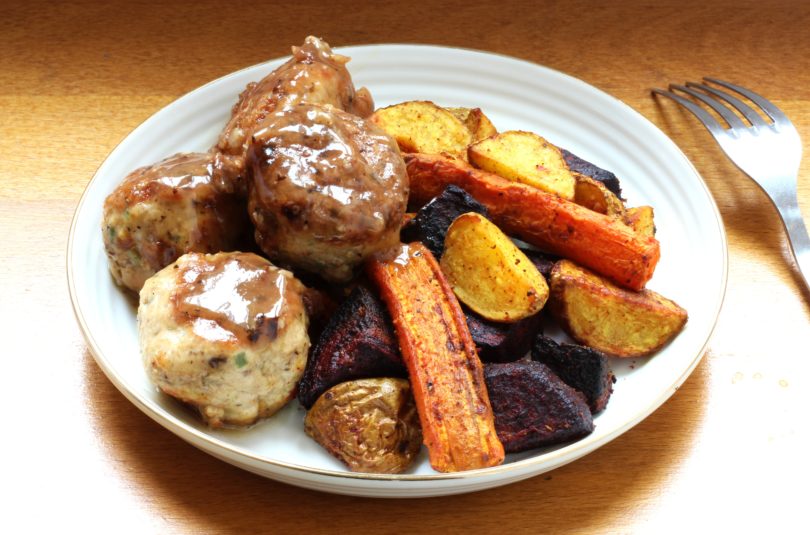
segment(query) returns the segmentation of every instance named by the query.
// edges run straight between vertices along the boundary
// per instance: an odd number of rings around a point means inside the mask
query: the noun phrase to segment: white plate
[[[295,485],[336,493],[380,497],[412,497],[463,493],[510,483],[545,472],[582,457],[633,427],[663,403],[689,375],[704,353],[724,296],[727,268],[727,246],[719,212],[704,182],[675,144],[647,120],[618,100],[574,78],[534,64],[490,53],[430,46],[378,45],[343,48],[338,51],[352,57],[349,67],[356,85],[369,87],[378,106],[416,98],[451,106],[482,107],[499,129],[528,129],[615,173],[622,179],[624,194],[630,205],[652,204],[663,255],[649,287],[679,302],[691,315],[684,331],[668,346],[653,358],[613,363],[619,379],[607,409],[595,419],[596,429],[589,437],[565,446],[509,456],[503,466],[457,474],[438,474],[431,470],[424,451],[412,471],[396,476],[351,474],[303,433],[303,410],[294,403],[267,421],[245,431],[213,431],[200,424],[189,412],[151,386],[142,368],[137,341],[135,311],[108,274],[100,225],[103,200],[129,171],[180,151],[202,151],[212,146],[238,94],[248,82],[258,80],[282,62],[284,58],[233,73],[197,89],[164,108],[133,131],[106,159],[85,191],[74,216],[68,246],[68,279],[75,314],[98,364],[123,394],[150,417],[192,444],[225,461],[264,476]]]

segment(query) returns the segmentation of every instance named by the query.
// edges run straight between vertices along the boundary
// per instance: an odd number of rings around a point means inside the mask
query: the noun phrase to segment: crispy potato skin
[[[636,292],[621,288],[568,260],[560,260],[551,272],[549,305],[553,314],[559,318],[564,329],[579,343],[618,357],[638,357],[648,355],[658,350],[682,330],[687,321],[687,312],[674,302],[653,291],[646,289]]]
[[[556,194],[567,200],[574,200],[576,181],[558,148],[540,136],[531,132],[519,131],[507,131],[476,142],[468,147],[468,159],[475,166],[508,179],[533,186],[550,193]]]
[[[544,307],[549,291],[546,281],[534,265],[500,229],[478,213],[470,212],[460,216],[450,225],[445,240],[445,249],[440,262],[442,271],[459,300],[486,319],[502,322],[512,323],[536,314]]]
[[[376,110],[369,120],[396,140],[401,150],[405,152],[419,152],[431,154],[447,153],[466,158],[466,148],[472,141],[472,134],[465,124],[450,112],[429,101],[408,101]]]
[[[344,382],[333,387],[320,396],[305,417],[305,432],[334,456],[343,462],[354,472],[385,473],[399,473],[408,468],[421,448],[421,432],[408,380],[395,378],[373,378]]]
[[[496,434],[493,414],[483,377],[483,369],[459,304],[430,251],[419,242],[400,246],[390,258],[372,260],[367,267],[368,276],[379,286],[381,295],[391,314],[399,341],[402,355],[407,367],[431,466],[440,473],[477,469],[501,464],[504,459],[504,450]]]
[[[473,143],[486,138],[498,134],[497,130],[492,122],[483,112],[480,108],[445,108],[460,120],[468,129],[472,133]]]
[[[492,221],[509,235],[517,237],[547,252],[571,259],[609,278],[615,283],[634,290],[641,290],[652,276],[660,255],[660,247],[656,238],[639,235],[622,222],[524,184],[513,182],[496,175],[472,167],[460,160],[439,156],[419,154],[406,154],[405,158],[411,187],[411,202],[423,204],[439,194],[450,183],[462,188],[487,207]]]
[[[596,212],[621,219],[625,217],[625,207],[622,201],[614,194],[601,182],[579,173],[572,173],[576,181],[575,187],[574,202]]]
[[[628,208],[623,218],[625,223],[641,235],[654,237],[656,230],[654,220],[654,210],[652,206],[645,205],[631,208]]]

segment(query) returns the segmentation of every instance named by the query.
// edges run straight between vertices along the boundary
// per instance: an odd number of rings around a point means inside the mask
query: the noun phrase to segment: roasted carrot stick
[[[407,367],[422,428],[424,442],[428,449],[431,464],[435,470],[442,472],[462,471],[498,465],[504,461],[504,449],[496,434],[493,415],[483,376],[483,369],[458,302],[430,251],[419,243],[401,246],[390,259],[370,261],[367,268],[370,278],[375,281],[391,314],[403,357]]]
[[[412,203],[421,205],[440,194],[447,185],[453,184],[464,189],[477,200],[486,206],[493,221],[505,232],[549,252],[568,258],[601,274],[622,286],[635,290],[641,290],[652,276],[660,255],[659,243],[655,238],[637,233],[624,223],[528,185],[510,181],[497,175],[473,168],[463,161],[437,155],[407,154],[405,158],[410,181],[410,198]]]

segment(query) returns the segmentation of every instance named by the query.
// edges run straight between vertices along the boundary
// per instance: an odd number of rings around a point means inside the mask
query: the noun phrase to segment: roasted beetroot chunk
[[[421,208],[413,219],[403,228],[401,233],[403,242],[420,241],[428,248],[437,260],[441,258],[444,248],[444,241],[449,227],[456,218],[464,213],[475,212],[487,217],[487,209],[463,189],[450,184],[444,191]]]
[[[522,359],[531,348],[533,341],[541,326],[541,317],[539,313],[514,323],[509,324],[490,321],[465,308],[464,310],[469,330],[473,341],[476,345],[480,359],[485,362],[510,362]]]
[[[566,150],[561,148],[563,156],[571,171],[577,172],[599,181],[603,183],[607,189],[613,193],[621,199],[621,188],[620,181],[613,172],[604,169],[593,164]]]
[[[559,343],[550,338],[540,334],[535,340],[532,350],[532,360],[546,364],[567,384],[582,393],[586,398],[592,413],[596,414],[604,409],[612,393],[612,386],[615,382],[615,377],[610,368],[607,357],[598,351],[582,345]]]
[[[306,368],[299,384],[298,398],[303,407],[310,408],[321,394],[338,383],[356,379],[376,377],[407,377],[407,373],[401,358],[389,315],[382,302],[373,293],[363,286],[358,286],[340,306],[327,325],[309,354]]]
[[[507,452],[516,452],[575,440],[591,434],[594,428],[592,416],[583,395],[567,385],[544,364],[532,361],[490,364],[485,365],[485,379],[491,403],[495,416],[495,425],[497,434]]]

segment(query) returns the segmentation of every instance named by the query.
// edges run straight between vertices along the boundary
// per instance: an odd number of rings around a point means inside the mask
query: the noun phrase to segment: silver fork
[[[688,82],[684,85],[671,84],[668,91],[653,89],[653,93],[667,97],[684,106],[698,118],[714,137],[731,161],[752,179],[767,194],[780,216],[788,236],[791,250],[806,288],[810,293],[810,239],[799,209],[797,194],[797,178],[802,151],[801,141],[797,131],[786,115],[773,104],[761,96],[745,88],[713,78],[703,78],[704,81],[733,91],[759,106],[770,120],[766,120],[753,108],[735,96],[710,85]],[[678,94],[673,91],[685,93],[704,103],[720,115],[727,125],[722,124],[697,103]],[[732,109],[736,109],[748,122],[743,121]]]

